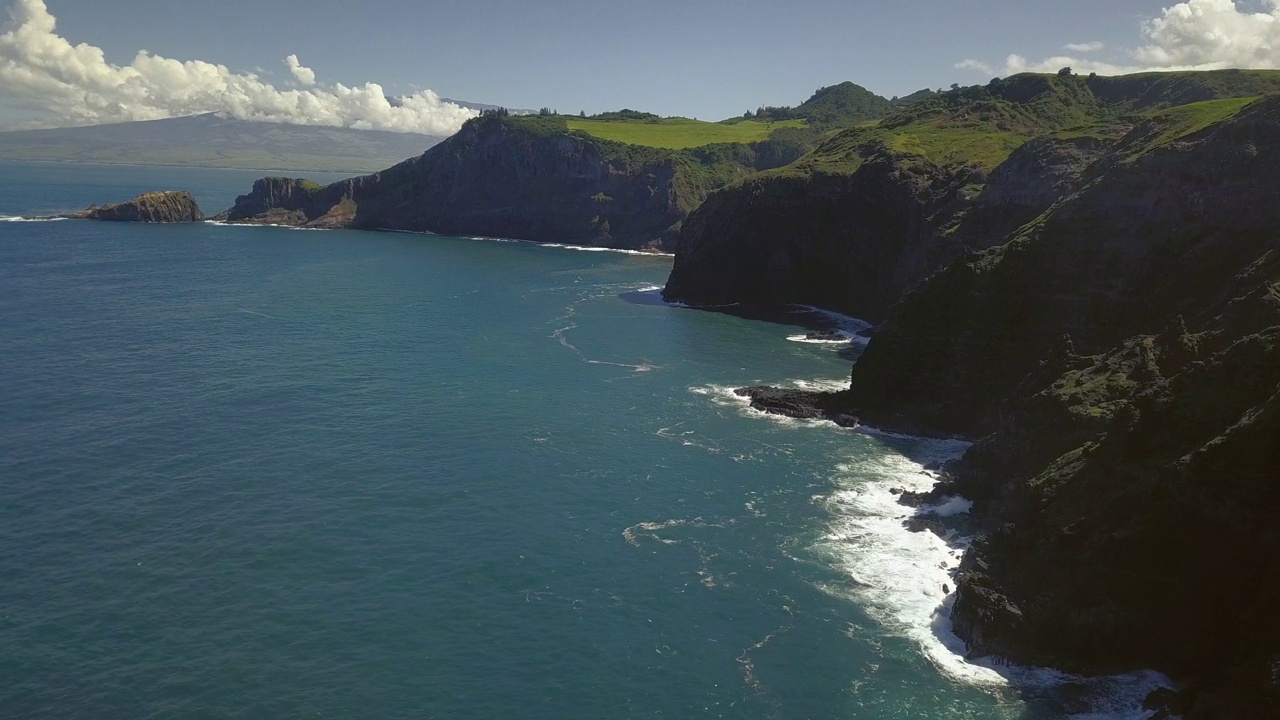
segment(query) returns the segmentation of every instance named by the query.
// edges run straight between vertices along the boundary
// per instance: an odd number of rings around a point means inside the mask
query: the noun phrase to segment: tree
[[[539,111],[539,116],[549,116],[554,114],[550,108],[546,107],[542,107]]]
[[[1057,72],[1058,76],[1063,77],[1068,77],[1073,75],[1073,71],[1071,67],[1067,66],[1069,67],[1064,67]]]
[[[583,118],[587,117],[585,111],[586,110],[580,110],[579,117]]]

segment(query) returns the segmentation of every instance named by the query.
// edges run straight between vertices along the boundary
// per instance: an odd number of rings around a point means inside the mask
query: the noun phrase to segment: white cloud
[[[957,63],[953,66],[958,69],[969,69],[981,72],[989,75],[994,72],[991,66],[984,62],[974,59],[966,59]]]
[[[1063,49],[1069,52],[1084,53],[1092,53],[1102,51],[1105,47],[1104,42],[1096,41],[1081,43],[1069,43],[1063,46]]]
[[[294,79],[308,89],[280,90],[254,73],[234,73],[225,66],[199,60],[177,61],[140,50],[129,65],[119,66],[107,62],[102,49],[85,43],[73,45],[55,32],[56,21],[43,0],[16,0],[9,10],[10,19],[0,35],[0,91],[78,124],[158,119],[220,111],[237,118],[291,124],[333,126],[445,135],[451,134],[476,112],[442,100],[428,89],[389,103],[382,86],[372,82],[356,87],[317,84],[314,71],[301,65],[295,54],[284,60]]]
[[[1160,16],[1147,21],[1142,28],[1142,45],[1119,55],[1110,62],[1080,56],[1103,50],[1102,43],[1067,44],[1064,49],[1076,55],[1062,55],[1031,62],[1019,55],[1011,55],[1006,59],[1004,73],[1033,72],[1052,72],[1068,65],[1078,72],[1093,72],[1109,75],[1156,70],[1207,70],[1229,68],[1248,68],[1269,69],[1280,68],[1280,0],[1262,0],[1263,11],[1247,11],[1235,0],[1186,0],[1163,10]],[[986,71],[987,67],[978,61],[967,60],[956,67]]]
[[[1215,68],[1227,67],[1280,68],[1280,4],[1275,0],[1265,0],[1264,5],[1270,9],[1266,12],[1245,12],[1232,0],[1190,0],[1166,9],[1161,17],[1151,20],[1144,28],[1144,33],[1151,42],[1135,51],[1135,56],[1139,61],[1155,66],[1169,66]]]
[[[316,85],[316,74],[312,69],[302,66],[296,54],[292,54],[286,57],[285,62],[294,78],[301,84],[308,87]]]

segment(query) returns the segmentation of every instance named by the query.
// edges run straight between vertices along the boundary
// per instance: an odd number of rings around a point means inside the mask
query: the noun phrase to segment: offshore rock
[[[64,216],[69,218],[109,221],[158,223],[179,223],[204,221],[205,217],[198,204],[188,191],[157,191],[142,194],[128,201],[99,207],[95,205],[82,211]]]

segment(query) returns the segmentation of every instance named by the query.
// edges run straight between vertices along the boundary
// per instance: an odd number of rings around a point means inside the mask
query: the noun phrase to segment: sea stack
[[[156,191],[144,193],[128,201],[99,207],[95,205],[84,210],[67,216],[74,219],[133,222],[166,223],[199,222],[206,219],[198,204],[191,194],[185,191]]]

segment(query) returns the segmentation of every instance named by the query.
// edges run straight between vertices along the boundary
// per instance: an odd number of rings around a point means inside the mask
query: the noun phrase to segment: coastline
[[[953,631],[951,610],[956,598],[956,578],[964,553],[976,536],[971,526],[981,521],[969,516],[970,504],[947,492],[947,476],[939,468],[963,455],[970,445],[965,439],[928,437],[861,425],[851,429],[832,419],[794,416],[753,408],[751,399],[724,385],[689,389],[719,404],[735,406],[749,417],[792,426],[855,434],[915,447],[909,454],[898,451],[899,461],[887,463],[836,462],[831,477],[832,491],[814,496],[814,504],[828,514],[828,531],[813,549],[851,582],[847,585],[820,587],[825,592],[868,608],[873,618],[889,633],[910,640],[940,673],[957,683],[978,687],[1007,688],[1031,704],[1053,708],[1059,717],[1119,720],[1146,720],[1150,714],[1142,705],[1152,693],[1183,689],[1170,678],[1152,669],[1088,677],[1048,667],[1016,665],[996,658],[967,658],[964,641]],[[811,395],[829,394],[841,381],[808,381],[794,380],[780,390]],[[938,517],[951,522],[936,523]]]
[[[520,239],[471,235],[446,235],[429,231],[369,228],[340,228],[308,227],[268,223],[240,222],[221,220],[203,220],[207,224],[232,227],[263,227],[294,231],[350,231],[446,237],[451,237],[469,240],[500,243],[521,244],[586,252],[608,252],[639,256],[673,258],[674,254],[651,250],[638,250],[577,245]]]

